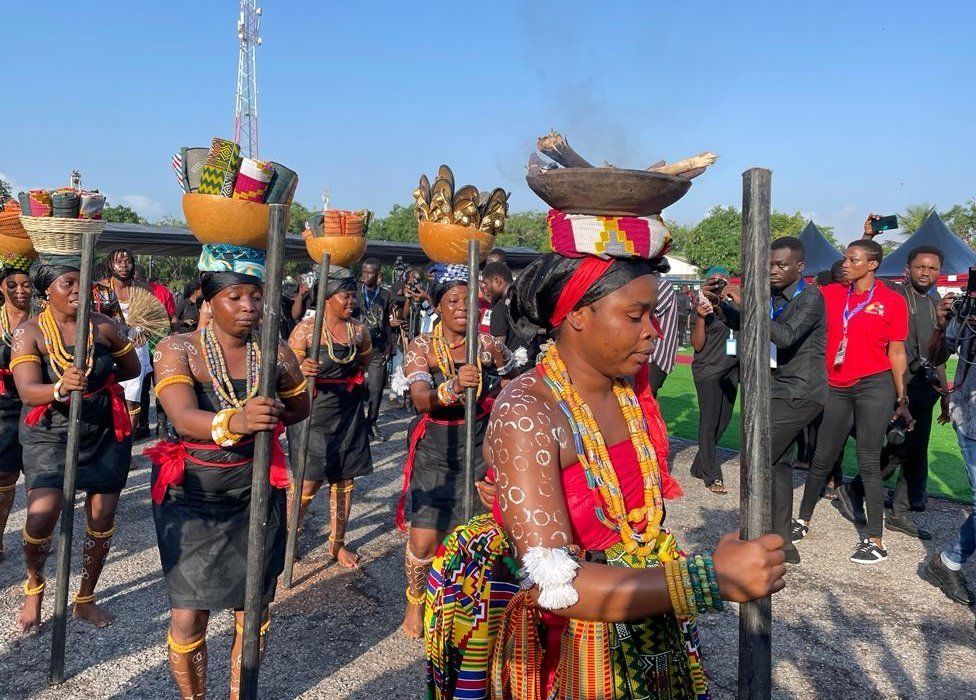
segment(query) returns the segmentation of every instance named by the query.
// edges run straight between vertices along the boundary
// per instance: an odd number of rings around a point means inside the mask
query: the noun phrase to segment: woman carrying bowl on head
[[[430,563],[443,537],[462,521],[464,495],[464,394],[469,387],[477,389],[478,405],[475,433],[475,476],[480,493],[486,489],[482,443],[490,409],[490,373],[503,378],[515,369],[515,360],[505,346],[486,334],[478,335],[477,365],[466,365],[468,268],[460,265],[437,266],[431,300],[440,319],[431,333],[421,334],[409,344],[404,362],[404,371],[414,406],[421,413],[408,432],[409,450],[397,520],[402,528],[408,518],[410,523],[405,562],[407,578],[407,606],[403,627],[408,636],[418,638],[423,634],[424,594]],[[411,503],[410,517],[405,519],[405,497],[409,491]]]
[[[205,246],[199,262],[201,289],[213,315],[198,331],[166,337],[156,348],[154,360],[156,393],[177,434],[177,442],[162,442],[147,453],[153,462],[152,499],[158,546],[171,607],[168,637],[170,670],[183,698],[205,697],[207,661],[206,634],[211,610],[234,609],[236,628],[231,654],[231,698],[238,698],[242,659],[244,597],[254,438],[257,432],[273,431],[266,533],[265,570],[262,593],[264,606],[260,648],[263,654],[270,617],[267,607],[274,598],[277,578],[283,569],[286,533],[285,506],[288,474],[278,437],[283,427],[300,421],[308,414],[307,386],[293,352],[281,343],[277,350],[276,397],[257,397],[260,356],[257,330],[262,316],[264,252],[238,246]]]
[[[72,391],[83,391],[77,478],[77,488],[87,493],[85,507],[87,524],[81,585],[74,599],[73,615],[102,628],[112,623],[114,616],[96,604],[95,589],[115,531],[115,516],[120,492],[126,484],[131,458],[131,426],[120,382],[138,375],[141,367],[133,347],[116,322],[98,312],[90,315],[88,348],[73,348],[79,303],[80,259],[70,256],[52,256],[32,264],[29,277],[35,292],[45,300],[45,309],[35,318],[25,322],[15,330],[10,365],[23,408],[19,430],[28,500],[28,512],[23,534],[28,577],[24,587],[26,599],[17,624],[23,632],[40,626],[42,597],[45,586],[44,565],[51,548],[52,534],[60,514]],[[85,370],[74,368],[75,353],[85,352]]]
[[[5,554],[2,538],[15,496],[15,486],[22,469],[22,449],[18,434],[22,405],[9,368],[14,331],[30,316],[32,290],[28,273],[31,261],[23,256],[12,258],[0,257],[0,294],[2,298],[0,309],[0,562]]]
[[[356,297],[356,279],[347,268],[331,268],[326,282],[323,332],[319,358],[308,358],[314,334],[312,317],[301,321],[290,335],[289,346],[302,361],[302,374],[315,384],[314,407],[309,427],[307,467],[302,486],[299,528],[307,508],[325,480],[329,483],[330,511],[329,555],[344,567],[351,568],[358,566],[359,556],[345,546],[345,536],[351,509],[354,479],[373,472],[367,424],[362,408],[363,371],[368,365],[373,352],[370,337],[363,324],[351,318]],[[296,444],[292,439],[298,426],[289,431],[289,444]],[[309,295],[315,298],[314,286]]]

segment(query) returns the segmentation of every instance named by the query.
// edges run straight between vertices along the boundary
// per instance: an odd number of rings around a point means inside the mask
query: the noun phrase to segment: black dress
[[[333,362],[324,346],[319,352],[320,372],[313,401],[305,479],[311,481],[327,480],[333,482],[367,475],[373,471],[366,418],[362,406],[362,384],[345,383],[362,373],[358,358],[346,364]],[[289,445],[296,445],[299,431],[305,429],[303,424],[296,424],[287,430]],[[333,343],[333,355],[340,359],[348,357],[351,351],[347,345]],[[293,470],[296,456],[291,455]]]
[[[169,485],[162,503],[153,505],[158,547],[171,607],[196,610],[243,609],[244,599],[253,450],[253,438],[228,448],[195,449],[187,442],[187,457],[203,462],[233,464],[237,466],[204,466],[186,459],[182,485]],[[263,604],[268,605],[275,597],[277,578],[283,570],[287,528],[285,513],[286,489],[271,486],[266,528],[265,570],[262,591]],[[194,382],[199,410],[217,412],[222,406],[212,386]],[[235,391],[239,397],[245,393],[246,380],[232,380]],[[155,483],[159,469],[154,465],[152,478]]]
[[[415,440],[417,429],[423,429],[424,433],[417,443],[410,481],[411,507],[410,526],[447,532],[463,522],[465,432],[463,403],[453,406],[439,408],[429,414],[429,420],[420,415],[410,426],[408,440]],[[486,467],[482,452],[482,445],[488,422],[489,415],[479,407],[475,428],[475,481],[484,479]],[[431,369],[436,386],[446,379],[436,366]],[[475,493],[473,514],[484,512],[484,507]],[[483,372],[483,390],[488,391],[489,379],[487,373]],[[455,370],[462,365],[455,362]]]
[[[83,400],[80,422],[80,444],[76,485],[78,490],[94,493],[116,494],[125,487],[130,467],[132,444],[131,435],[119,442],[116,438],[111,394],[103,389],[114,373],[115,363],[107,347],[96,343],[94,349],[93,367],[88,377],[88,393]],[[43,416],[35,426],[27,426],[24,420],[34,407],[22,406],[19,430],[20,441],[23,448],[23,467],[27,489],[44,488],[62,489],[69,419],[69,404],[56,402],[49,405]],[[42,382],[54,384],[47,356],[42,356]],[[66,346],[66,351],[73,354],[73,346]]]
[[[11,375],[7,374],[9,370],[10,347],[0,341],[0,474],[8,474],[19,473],[22,467],[22,450],[18,433],[22,405]]]

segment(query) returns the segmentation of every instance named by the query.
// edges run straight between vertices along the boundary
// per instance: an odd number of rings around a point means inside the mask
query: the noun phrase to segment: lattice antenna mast
[[[253,158],[258,158],[258,96],[256,70],[256,48],[263,43],[259,35],[262,10],[257,4],[257,0],[241,0],[237,30],[239,41],[239,56],[237,77],[235,124],[234,140],[241,145],[244,155]]]

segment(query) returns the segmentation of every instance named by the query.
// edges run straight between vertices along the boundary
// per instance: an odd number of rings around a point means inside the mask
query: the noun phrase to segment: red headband
[[[579,303],[587,292],[593,285],[608,269],[613,264],[613,259],[604,259],[593,256],[586,256],[580,265],[573,273],[560,293],[550,320],[553,329],[559,327],[566,317]]]

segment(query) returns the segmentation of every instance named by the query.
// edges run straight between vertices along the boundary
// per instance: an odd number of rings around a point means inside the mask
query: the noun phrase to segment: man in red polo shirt
[[[900,418],[911,428],[912,419],[908,409],[904,379],[907,367],[904,341],[908,332],[908,310],[905,298],[874,278],[884,251],[875,241],[861,239],[850,244],[845,253],[843,267],[847,284],[823,286],[827,322],[826,355],[829,393],[815,455],[792,536],[795,543],[807,535],[810,521],[824,485],[853,425],[856,429],[856,449],[860,476],[864,487],[868,522],[867,537],[857,544],[850,558],[853,562],[866,564],[884,561],[889,555],[882,542],[884,493],[880,460],[887,430],[891,421]]]

